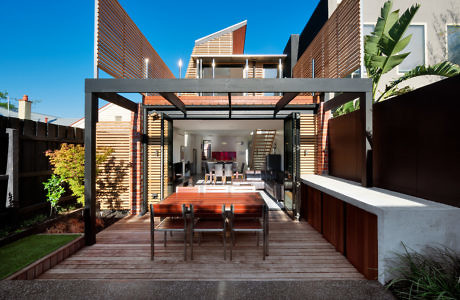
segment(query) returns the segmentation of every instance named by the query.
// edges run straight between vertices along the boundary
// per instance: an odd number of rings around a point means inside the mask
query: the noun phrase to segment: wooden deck
[[[97,244],[86,247],[46,272],[38,279],[120,279],[161,280],[235,280],[239,281],[258,280],[356,280],[365,279],[340,253],[306,222],[293,222],[281,211],[270,211],[270,254],[264,262],[262,258],[262,246],[256,247],[256,237],[252,234],[239,234],[233,256],[233,261],[229,261],[229,252],[227,252],[227,260],[224,262],[221,236],[209,233],[202,238],[201,247],[194,243],[194,260],[183,261],[183,237],[179,232],[168,238],[167,248],[163,248],[163,233],[157,233],[155,248],[155,261],[150,261],[149,216],[140,217],[135,216],[127,217],[111,226],[97,235]]]

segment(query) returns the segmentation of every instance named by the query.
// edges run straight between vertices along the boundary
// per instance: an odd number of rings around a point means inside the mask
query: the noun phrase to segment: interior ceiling
[[[192,133],[198,133],[201,135],[210,135],[214,134],[231,136],[235,135],[245,135],[250,134],[251,131],[258,129],[269,129],[284,130],[284,120],[205,120],[207,121],[199,120],[173,120],[174,129],[175,128]]]

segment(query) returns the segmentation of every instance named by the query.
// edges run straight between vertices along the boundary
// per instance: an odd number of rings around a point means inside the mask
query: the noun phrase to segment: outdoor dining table
[[[181,192],[177,193],[174,193],[169,196],[160,203],[161,204],[205,204],[225,204],[225,206],[229,208],[231,204],[262,205],[265,203],[259,192],[255,192],[233,193],[211,192]]]

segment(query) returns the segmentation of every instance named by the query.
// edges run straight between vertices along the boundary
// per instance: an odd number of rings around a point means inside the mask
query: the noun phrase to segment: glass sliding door
[[[296,218],[298,211],[298,198],[300,197],[300,193],[299,189],[300,185],[300,140],[299,136],[300,132],[300,115],[297,113],[293,113],[284,119],[284,196],[284,208],[286,212],[291,218]]]

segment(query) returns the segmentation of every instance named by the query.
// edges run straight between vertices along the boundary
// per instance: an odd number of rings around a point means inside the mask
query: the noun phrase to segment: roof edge
[[[221,36],[227,33],[232,32],[242,27],[247,25],[247,20],[245,20],[241,22],[230,26],[214,33],[208,35],[199,39],[195,40],[195,46],[202,44],[210,40]]]

